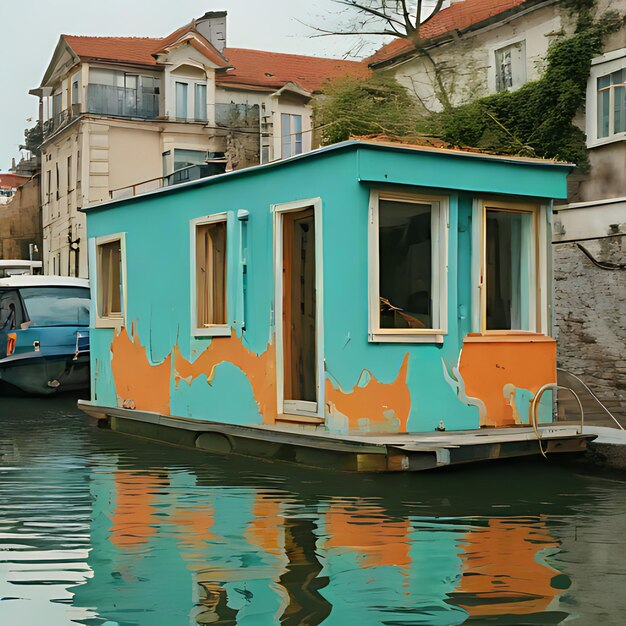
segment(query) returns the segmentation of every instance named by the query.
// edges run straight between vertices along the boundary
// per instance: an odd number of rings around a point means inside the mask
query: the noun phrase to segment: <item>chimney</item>
[[[196,30],[204,37],[218,50],[222,52],[226,46],[227,11],[213,11],[207,13],[201,17],[196,19]]]

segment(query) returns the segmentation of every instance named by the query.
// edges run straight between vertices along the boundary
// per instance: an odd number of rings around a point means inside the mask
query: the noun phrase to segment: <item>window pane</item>
[[[98,283],[99,287],[98,299],[99,303],[100,313],[101,317],[121,316],[121,293],[122,289],[121,280],[121,243],[119,239],[99,246],[99,266],[100,274]]]
[[[206,85],[200,84],[196,84],[195,89],[195,120],[202,121],[207,121],[207,89]]]
[[[187,119],[188,105],[188,85],[185,83],[176,82],[176,118],[181,119]]]
[[[598,93],[598,138],[609,137],[610,102],[610,90],[607,89]]]
[[[89,289],[77,287],[35,287],[20,289],[27,313],[33,327],[52,326],[89,326],[89,314],[90,294]]]
[[[532,213],[517,213],[494,210],[487,210],[486,225],[486,326],[487,330],[529,330],[530,303],[530,291],[534,283],[530,277]]]
[[[379,206],[379,274],[380,328],[433,328],[432,241],[431,225],[432,205],[381,200]]]
[[[200,165],[206,163],[207,159],[207,152],[203,151],[175,149],[174,154],[174,171],[177,171],[181,169],[195,165]]]
[[[226,300],[226,222],[222,221],[213,223],[200,225],[196,229],[196,290],[197,324],[198,328],[227,323]]]
[[[292,115],[293,125],[294,141],[295,147],[294,154],[302,154],[302,144],[303,140],[302,129],[302,115]]]
[[[291,141],[291,115],[282,113],[281,116],[281,144],[282,148],[281,155],[282,158],[286,158],[292,156]]]
[[[626,88],[622,86],[614,87],[614,133],[626,132]]]

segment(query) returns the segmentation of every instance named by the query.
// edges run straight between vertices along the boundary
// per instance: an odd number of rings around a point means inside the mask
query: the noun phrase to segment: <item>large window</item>
[[[370,230],[370,339],[378,341],[416,338],[420,340],[438,341],[446,328],[446,221],[443,217],[447,204],[445,199],[415,196],[374,193],[372,198]]]
[[[195,248],[195,257],[192,268],[192,276],[195,281],[195,301],[192,306],[194,334],[211,336],[230,334],[228,323],[227,308],[227,224],[225,215],[221,214],[204,221],[196,220],[192,222],[192,244]]]
[[[503,91],[517,88],[526,82],[526,57],[525,42],[521,41],[495,50],[495,67],[496,91]]]
[[[302,116],[282,113],[281,116],[281,136],[282,158],[287,158],[302,153],[303,149]]]
[[[125,281],[123,260],[124,256],[124,241],[123,236],[113,236],[101,239],[96,241],[97,269],[96,285],[97,289],[97,316],[101,326],[111,325],[116,326],[123,324],[124,304],[124,285]]]
[[[97,114],[127,117],[151,118],[158,117],[159,111],[160,78],[149,76],[125,73],[120,71],[109,70],[98,68],[90,68],[87,101],[88,112]]]
[[[546,332],[548,325],[547,312],[546,271],[546,226],[541,224],[545,218],[545,210],[533,204],[489,201],[477,203],[474,215],[474,245],[476,252],[473,273],[478,299],[474,301],[473,324],[475,332]]]
[[[533,214],[528,212],[513,212],[487,208],[485,217],[486,309],[486,330],[530,330],[530,308],[529,304],[534,281],[532,275],[532,260],[534,252],[533,240]]]
[[[597,138],[604,138],[621,133],[626,132],[626,69],[622,69],[597,78]]]

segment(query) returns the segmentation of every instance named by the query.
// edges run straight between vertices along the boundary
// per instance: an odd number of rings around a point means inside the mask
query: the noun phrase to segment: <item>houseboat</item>
[[[551,241],[552,200],[565,197],[568,165],[556,162],[368,141],[349,141],[281,161],[167,188],[135,198],[93,205],[86,209],[92,278],[91,400],[79,403],[84,412],[108,421],[118,431],[218,453],[233,453],[352,471],[412,471],[486,459],[583,450],[587,442],[580,424],[555,423],[552,395],[556,387],[556,341],[552,338]]]
[[[89,305],[90,299],[89,282],[83,279],[48,276],[19,275],[0,279],[0,391],[12,393],[17,390],[27,394],[44,395],[89,388]]]

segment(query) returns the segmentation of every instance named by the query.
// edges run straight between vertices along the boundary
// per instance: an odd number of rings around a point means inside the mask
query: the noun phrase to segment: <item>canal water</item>
[[[134,439],[101,429],[75,409],[75,399],[34,400],[0,398],[0,622],[1,626],[113,625],[182,626],[201,624],[373,625],[544,624],[624,624],[626,612],[626,489],[619,477],[582,474],[546,461],[488,465],[439,473],[377,476],[356,476],[211,455]]]

